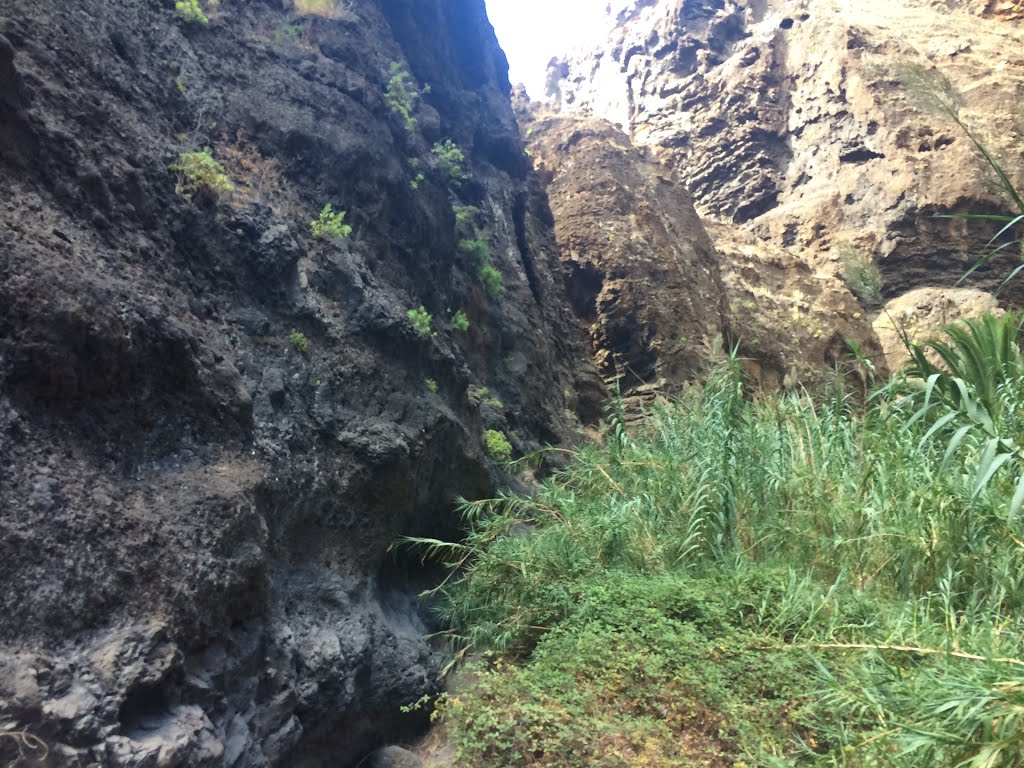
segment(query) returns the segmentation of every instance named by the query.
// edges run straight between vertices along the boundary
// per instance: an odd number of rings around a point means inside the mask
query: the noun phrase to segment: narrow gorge
[[[0,765],[123,768],[395,768],[412,755],[381,756],[381,746],[414,744],[430,727],[428,712],[402,709],[444,690],[442,624],[421,592],[446,580],[445,569],[394,543],[402,536],[457,542],[467,529],[455,501],[531,491],[601,433],[617,394],[633,412],[694,387],[735,349],[753,391],[812,391],[842,371],[862,389],[904,364],[901,334],[915,340],[957,318],[1021,305],[1021,280],[1000,286],[1020,257],[1008,247],[959,284],[995,234],[991,224],[955,214],[1014,214],[970,137],[934,101],[937,92],[1020,183],[1024,40],[1019,3],[986,0],[613,0],[605,10],[609,39],[593,51],[553,52],[545,94],[517,89],[482,0],[0,0],[0,573]]]

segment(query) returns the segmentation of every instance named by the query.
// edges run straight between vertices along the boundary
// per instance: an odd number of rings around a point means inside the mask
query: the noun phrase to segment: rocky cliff
[[[0,722],[28,729],[49,744],[49,764],[61,766],[348,766],[405,728],[397,709],[436,685],[435,663],[413,595],[431,576],[387,547],[399,534],[454,534],[453,498],[491,493],[501,475],[481,440],[487,428],[506,434],[516,452],[563,439],[597,409],[602,387],[565,303],[547,203],[529,169],[508,102],[507,67],[480,0],[242,1],[198,4],[123,0],[6,0],[0,7],[0,397],[0,602]],[[315,238],[308,223],[329,203],[347,213],[348,237]],[[14,755],[16,741],[0,737],[0,761]]]
[[[1007,212],[1006,202],[992,189],[990,173],[973,143],[947,114],[934,108],[936,97],[945,101],[1005,165],[1015,183],[1021,179],[1017,106],[1024,81],[1019,4],[1006,2],[931,2],[927,0],[871,0],[864,2],[785,0],[627,0],[609,4],[610,41],[599,50],[552,61],[547,98],[562,118],[602,119],[614,124],[655,161],[675,172],[692,193],[697,210],[710,227],[725,273],[741,279],[725,279],[730,323],[751,343],[750,331],[776,348],[763,358],[774,368],[806,370],[827,363],[837,337],[852,337],[877,349],[868,316],[880,303],[918,287],[951,287],[984,250],[993,231],[989,224],[942,218],[957,212]],[[865,292],[850,274],[849,262],[862,269],[873,262],[881,269],[881,295],[855,301],[846,287]],[[1009,273],[1016,256],[1008,253],[974,275],[973,286],[991,290]],[[791,328],[812,328],[801,342],[773,320],[763,332],[742,330],[743,318],[761,319],[792,316]],[[806,275],[802,285],[768,277],[771,289],[758,284],[771,272]],[[1018,303],[1024,295],[1020,280],[1003,295]],[[783,271],[758,265],[790,263]],[[779,341],[797,340],[788,352]]]
[[[677,393],[682,383],[701,377],[726,348],[736,347],[756,382],[771,389],[799,382],[807,386],[831,375],[835,365],[854,361],[849,341],[862,353],[876,358],[877,373],[887,370],[880,345],[861,305],[842,281],[735,225],[700,219],[684,183],[673,169],[653,159],[648,148],[634,146],[626,135],[604,119],[559,115],[535,104],[520,101],[519,112],[534,164],[549,194],[572,307],[581,323],[589,328],[596,362],[607,382],[632,398]]]
[[[721,347],[727,333],[724,294],[718,257],[685,189],[672,171],[646,157],[627,137],[606,121],[544,115],[521,103],[520,118],[528,128],[530,153],[549,195],[573,310],[590,331],[595,358],[602,376],[628,394],[641,395],[668,390],[702,372]]]

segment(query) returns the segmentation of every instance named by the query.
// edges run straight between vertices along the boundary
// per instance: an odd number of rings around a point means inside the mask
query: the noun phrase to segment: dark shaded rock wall
[[[0,464],[0,718],[29,728],[51,746],[51,765],[347,766],[380,742],[418,724],[399,722],[398,707],[433,687],[436,669],[413,594],[429,575],[386,550],[397,534],[453,534],[452,496],[488,494],[500,476],[480,445],[484,428],[502,429],[520,452],[573,434],[577,412],[595,414],[602,389],[564,300],[547,205],[524,156],[508,100],[507,68],[479,0],[344,0],[332,18],[296,16],[277,2],[223,0],[207,28],[183,23],[170,0],[5,0],[0,6]],[[224,163],[237,188],[229,199],[181,199],[169,167],[181,152],[206,147]],[[506,293],[491,300],[459,247],[451,203],[475,204]],[[420,88],[416,132],[409,134],[384,99],[392,61],[403,62]],[[312,240],[307,223],[328,201],[347,212],[353,236],[337,243]],[[464,149],[473,179],[457,189],[431,156],[431,144],[449,136]],[[433,316],[436,337],[416,333],[405,312],[422,304]],[[448,320],[460,308],[470,317],[469,332],[455,332]],[[502,410],[480,404],[483,386],[501,399]],[[294,331],[309,339],[305,353],[288,341]]]

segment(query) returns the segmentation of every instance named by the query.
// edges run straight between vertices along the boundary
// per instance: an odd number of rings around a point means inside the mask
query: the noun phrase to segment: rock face
[[[896,371],[910,360],[903,339],[918,343],[935,338],[942,338],[942,329],[958,320],[988,313],[1002,313],[997,299],[990,293],[976,289],[956,288],[921,288],[909,292],[887,303],[884,309],[874,321],[874,326],[890,369]]]
[[[767,243],[734,225],[709,222],[706,226],[718,252],[727,305],[728,343],[737,345],[748,371],[756,382],[768,389],[796,386],[813,387],[832,380],[837,365],[851,377],[853,383],[864,384],[867,372],[857,360],[853,350],[871,360],[877,375],[886,376],[888,368],[868,315],[845,285],[830,273],[814,267],[794,256],[788,249]]]
[[[944,80],[951,84],[962,121],[976,130],[1019,182],[1017,107],[1024,78],[1021,29],[1010,22],[1019,11],[1014,3],[981,1],[939,3],[928,0],[867,0],[855,3],[832,0],[631,0],[610,5],[617,26],[608,45],[598,53],[556,63],[551,70],[551,94],[561,112],[608,119],[678,172],[692,190],[700,214],[741,224],[773,247],[785,247],[813,268],[834,271],[838,251],[851,246],[880,264],[886,298],[926,285],[951,286],[980,254],[993,231],[990,226],[935,217],[953,212],[1005,212],[1007,204],[988,187],[990,174],[973,145],[949,117],[927,107],[927,92],[941,92]],[[978,273],[975,285],[990,289],[1009,272],[1005,259]]]
[[[168,2],[7,0],[0,9],[0,384],[0,719],[26,728],[49,744],[51,766],[347,766],[418,724],[399,722],[398,708],[434,687],[436,670],[414,595],[430,574],[387,548],[398,534],[454,534],[453,496],[490,493],[500,473],[480,445],[484,426],[505,431],[518,450],[571,435],[579,412],[594,414],[603,389],[565,303],[546,201],[529,170],[508,101],[507,69],[480,0],[346,0],[329,16],[301,16],[274,2],[222,1],[206,26],[186,22]],[[452,202],[479,207],[476,225],[505,291],[489,298],[474,266],[460,251]],[[187,192],[188,180],[167,170],[183,154],[207,147],[236,185],[230,196]],[[313,239],[308,223],[329,202],[346,213],[353,234],[343,241]],[[450,138],[463,150],[472,179],[459,183],[430,152],[432,144]],[[394,61],[406,68],[412,130],[386,97]],[[432,316],[432,332],[417,332],[406,312],[422,305]],[[482,413],[476,390],[487,386],[505,406]],[[449,322],[458,309],[470,320],[464,333]]]
[[[724,294],[717,256],[684,186],[663,166],[644,157],[619,130],[605,121],[530,115],[525,105],[520,114],[529,136],[529,149],[550,197],[559,245],[574,313],[589,327],[598,368],[609,383],[617,383],[624,395],[666,390],[700,373],[721,346],[725,324]]]
[[[864,355],[882,357],[866,313],[849,290],[832,273],[815,268],[737,226],[700,221],[691,197],[673,170],[654,160],[613,125],[601,119],[553,115],[536,105],[521,102],[518,111],[535,167],[550,196],[556,232],[574,312],[590,328],[592,348],[601,373],[628,397],[675,392],[682,383],[702,374],[724,349],[736,345],[755,378],[769,389],[797,383],[812,385],[852,355],[847,342],[853,341]]]

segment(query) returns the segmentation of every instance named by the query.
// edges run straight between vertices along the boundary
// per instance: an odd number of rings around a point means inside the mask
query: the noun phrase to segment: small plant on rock
[[[470,327],[470,323],[466,314],[463,310],[459,310],[452,316],[451,323],[453,329],[463,333],[468,331]]]
[[[178,174],[177,194],[189,199],[197,193],[223,197],[230,195],[235,189],[222,164],[214,159],[209,148],[198,151],[182,153],[176,162],[171,165],[170,169]]]
[[[473,266],[478,270],[490,263],[491,257],[490,249],[485,241],[479,237],[475,239],[464,239],[459,242],[459,250],[466,255]]]
[[[391,76],[386,89],[385,100],[390,109],[401,118],[406,131],[411,134],[416,131],[418,123],[414,116],[416,88],[411,76],[400,62],[392,62],[390,66]]]
[[[436,394],[439,390],[439,386],[436,380],[432,378],[429,378],[424,381],[426,386],[429,391]]]
[[[301,354],[305,354],[309,346],[309,342],[304,333],[297,331],[293,331],[288,338],[293,347]]]
[[[860,300],[866,308],[880,307],[883,303],[882,290],[882,280],[880,271],[872,259],[848,243],[840,244],[839,253],[841,264],[841,274],[850,289]]]
[[[507,462],[511,460],[512,452],[512,447],[507,437],[502,431],[493,430],[487,430],[484,434],[484,440],[488,453],[496,460],[502,462]]]
[[[187,22],[205,26],[210,22],[198,0],[178,0],[175,4],[176,12]]]
[[[464,168],[465,158],[463,153],[451,139],[447,139],[443,142],[435,143],[431,153],[436,157],[441,168],[454,183],[461,184],[471,178]]]
[[[319,239],[333,240],[342,240],[348,237],[352,231],[352,227],[343,223],[347,211],[334,211],[332,206],[329,202],[324,207],[318,217],[310,222],[310,229],[313,236]]]
[[[416,309],[411,309],[407,311],[407,316],[412,324],[414,329],[419,333],[426,336],[436,336],[436,332],[432,330],[431,326],[432,322],[432,316],[422,305]]]
[[[480,278],[489,297],[494,300],[498,299],[503,295],[505,290],[502,276],[499,270],[492,265],[488,264],[481,268],[479,272]]]
[[[453,205],[453,210],[456,220],[456,224],[460,227],[473,224],[476,218],[481,213],[478,207],[470,205]]]

